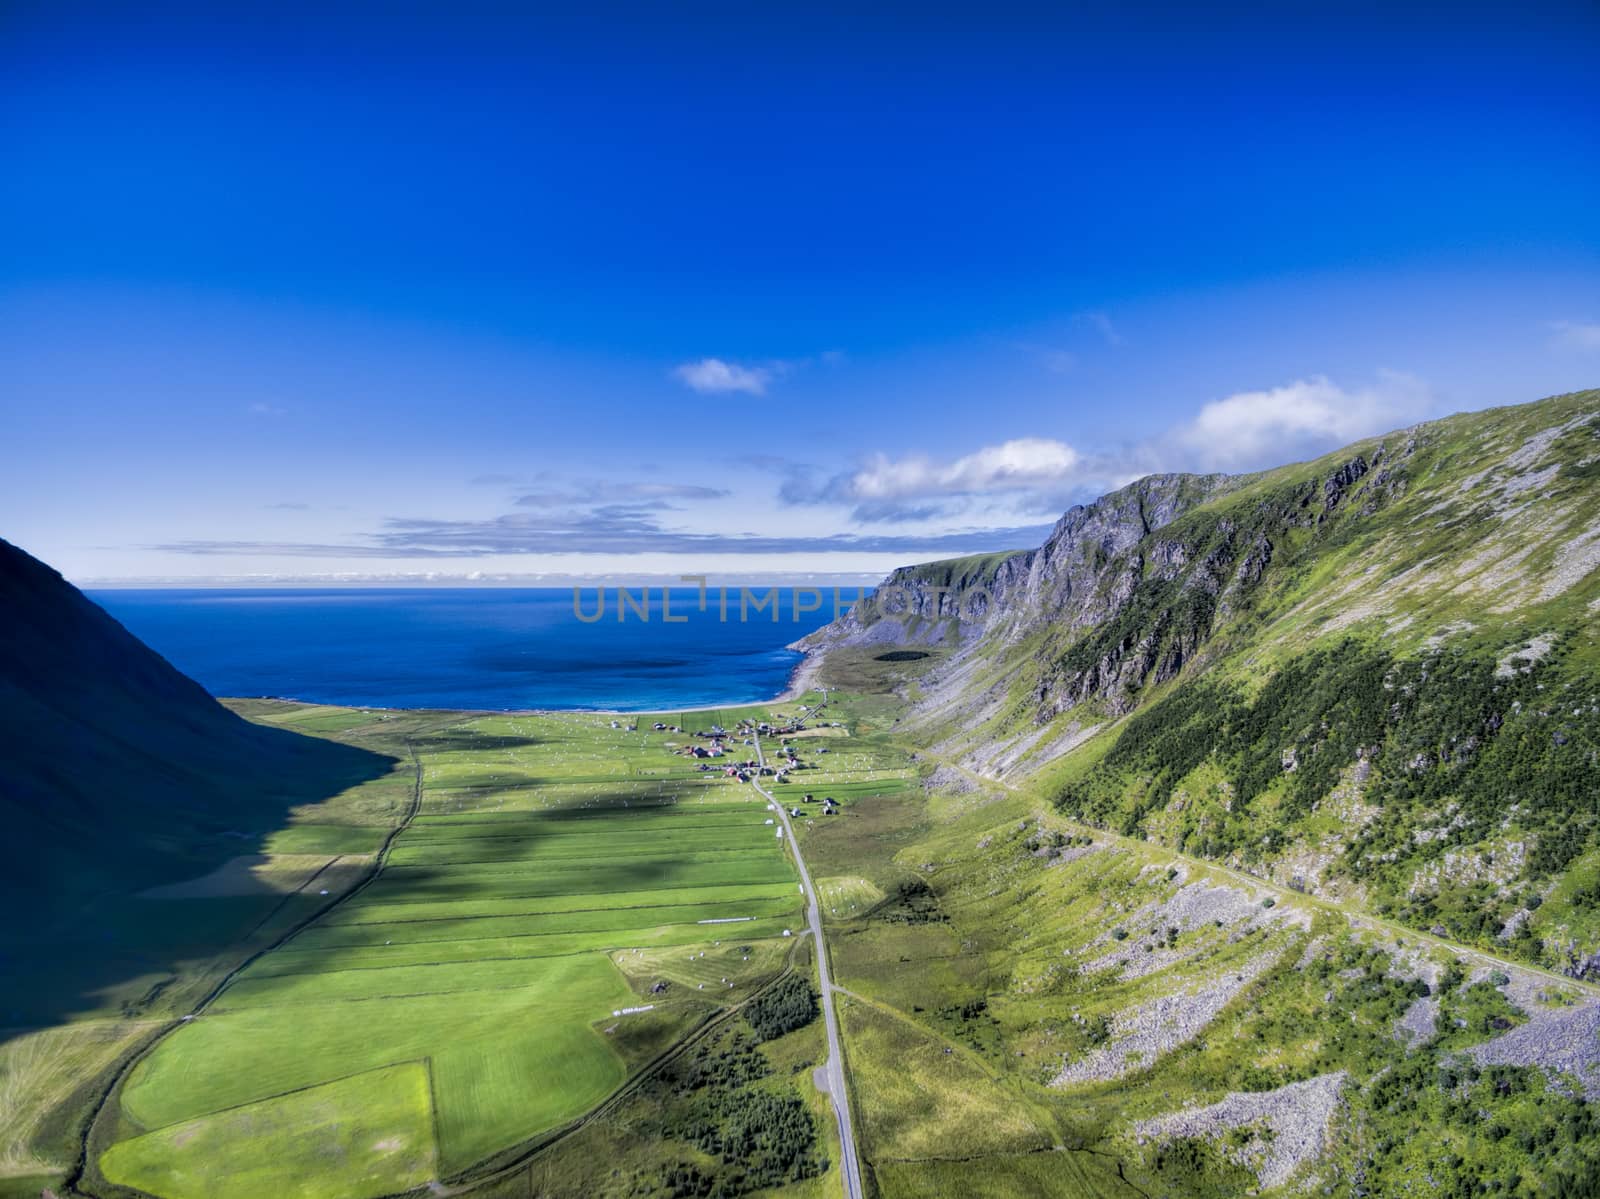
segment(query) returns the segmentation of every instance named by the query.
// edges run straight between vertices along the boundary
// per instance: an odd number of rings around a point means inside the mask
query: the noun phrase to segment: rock
[[[1269,1135],[1254,1137],[1240,1146],[1223,1150],[1239,1164],[1255,1172],[1260,1188],[1270,1190],[1287,1184],[1301,1168],[1317,1160],[1326,1149],[1329,1130],[1347,1077],[1343,1070],[1262,1092],[1229,1093],[1223,1100],[1206,1107],[1174,1113],[1134,1124],[1136,1138],[1167,1140],[1191,1136],[1220,1141],[1231,1130],[1261,1126]]]
[[[1323,483],[1323,504],[1324,514],[1331,512],[1343,498],[1352,485],[1367,473],[1368,465],[1364,458],[1358,456],[1341,465]]]

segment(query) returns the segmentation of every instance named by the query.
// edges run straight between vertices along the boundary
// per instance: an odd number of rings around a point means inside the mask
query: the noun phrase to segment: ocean
[[[217,696],[285,698],[352,706],[490,709],[554,708],[655,710],[764,701],[782,692],[802,655],[783,647],[834,619],[833,590],[821,589],[820,610],[796,612],[818,595],[803,588],[776,588],[776,612],[752,607],[770,591],[755,588],[741,620],[739,589],[728,589],[726,619],[713,587],[701,612],[696,589],[671,589],[671,622],[662,617],[663,589],[648,589],[648,621],[632,606],[623,606],[615,588],[600,589],[586,586],[575,597],[572,589],[94,589],[87,594],[136,635]],[[846,607],[858,594],[848,587],[839,599]],[[628,592],[638,605],[644,590]]]

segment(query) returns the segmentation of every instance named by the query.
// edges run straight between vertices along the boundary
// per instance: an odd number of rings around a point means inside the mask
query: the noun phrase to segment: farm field
[[[827,1096],[815,1086],[814,1072],[826,1056],[825,1030],[816,1012],[773,1026],[749,1018],[758,998],[711,1026],[565,1140],[471,1192],[478,1199],[524,1199],[528,1195],[553,1196],[783,1195],[795,1199],[827,1199],[841,1194],[840,1147]],[[815,976],[810,938],[791,945],[790,972],[761,994],[805,984]],[[690,970],[718,969],[713,952]],[[665,964],[669,977],[678,977],[675,965]]]
[[[653,731],[650,719],[563,714],[469,716],[432,713],[426,723],[308,706],[258,705],[251,716],[344,739],[391,735],[390,753],[415,757],[415,805],[377,856],[377,869],[315,919],[240,969],[200,1011],[163,1038],[128,1071],[99,1122],[92,1148],[104,1183],[184,1199],[223,1169],[240,1197],[381,1195],[466,1176],[484,1163],[511,1154],[589,1111],[653,1056],[784,969],[802,919],[797,877],[754,790],[671,751],[687,738]],[[375,848],[343,826],[306,822],[281,831],[269,845],[284,861],[251,862],[200,889],[235,879],[254,890],[315,867],[304,859]],[[678,719],[706,726],[716,717],[691,713]]]

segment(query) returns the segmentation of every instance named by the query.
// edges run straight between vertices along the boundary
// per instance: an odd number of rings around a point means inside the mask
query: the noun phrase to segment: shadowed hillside
[[[226,709],[51,569],[9,543],[0,542],[0,813],[8,835],[0,843],[0,897],[27,897],[30,908],[59,914],[77,895],[164,882],[204,872],[280,822],[287,807],[317,799],[389,770],[389,759],[325,741],[250,724]]]
[[[410,800],[415,771],[398,760],[411,727],[386,723],[373,751],[245,720],[221,705],[44,564],[0,540],[0,911],[0,1195],[37,1195],[44,1186],[59,1186],[109,1079],[165,1023],[190,1010],[224,975],[353,886],[370,870],[372,852]]]

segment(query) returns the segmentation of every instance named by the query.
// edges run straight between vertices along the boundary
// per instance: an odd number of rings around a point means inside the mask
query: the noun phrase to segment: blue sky
[[[1125,9],[1117,18],[995,5],[970,10],[743,6],[590,7],[556,16],[520,4],[144,7],[22,3],[0,16],[0,533],[80,579],[825,571],[876,573],[904,561],[1035,543],[1063,508],[1152,469],[1255,469],[1448,411],[1535,399],[1600,380],[1600,92],[1592,68],[1600,24],[1595,5],[1218,7]]]

